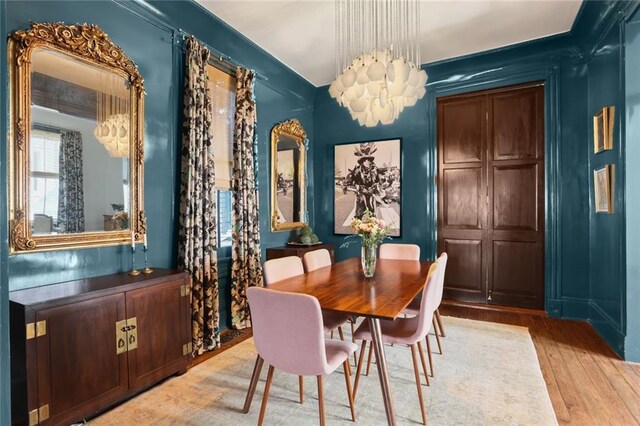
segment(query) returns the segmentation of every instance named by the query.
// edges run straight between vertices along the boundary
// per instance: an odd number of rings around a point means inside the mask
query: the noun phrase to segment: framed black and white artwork
[[[334,233],[343,235],[354,234],[349,223],[355,218],[361,218],[367,210],[392,227],[389,236],[399,237],[401,233],[401,138],[375,141],[342,144],[334,146]]]

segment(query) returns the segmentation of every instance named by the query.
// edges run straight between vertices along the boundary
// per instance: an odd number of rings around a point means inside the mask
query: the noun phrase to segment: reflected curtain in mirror
[[[59,175],[58,216],[58,225],[60,232],[68,233],[85,232],[85,216],[83,180],[83,151],[82,136],[80,132],[76,131],[66,131],[61,133],[60,140],[59,167]]]
[[[214,149],[211,124],[212,120],[212,105],[208,81],[207,66],[210,55],[209,50],[194,38],[190,37],[186,39],[183,123],[181,161],[180,208],[178,239],[178,267],[188,272],[191,278],[192,294],[191,305],[193,354],[200,354],[218,347],[220,343],[218,270],[217,257],[217,226]]]
[[[233,148],[234,162],[232,186],[233,231],[232,248],[232,266],[231,305],[232,327],[239,329],[250,327],[249,309],[246,298],[246,291],[250,286],[263,286],[263,277],[260,242],[260,231],[258,209],[258,190],[256,180],[257,145],[255,136],[256,116],[256,106],[254,94],[255,75],[253,71],[238,67],[236,75],[237,83],[234,143]]]

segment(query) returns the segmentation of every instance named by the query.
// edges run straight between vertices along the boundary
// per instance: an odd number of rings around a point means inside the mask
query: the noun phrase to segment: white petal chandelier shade
[[[330,95],[349,110],[352,118],[364,126],[373,127],[380,123],[384,125],[393,123],[399,116],[405,107],[411,107],[426,94],[427,73],[415,64],[420,64],[419,37],[419,0],[336,0],[336,44],[338,48],[336,55],[336,77],[329,89]]]
[[[111,157],[122,158],[129,157],[129,139],[130,117],[128,113],[126,114],[115,114],[110,116],[104,121],[98,124],[94,131],[94,135],[105,148]]]

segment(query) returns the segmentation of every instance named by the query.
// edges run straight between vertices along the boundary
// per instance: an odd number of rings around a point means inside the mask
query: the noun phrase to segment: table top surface
[[[365,278],[362,271],[359,258],[351,258],[336,263],[329,267],[321,268],[303,275],[290,278],[271,284],[268,288],[274,290],[308,294],[317,298],[322,309],[326,310],[382,319],[395,319],[424,288],[432,261],[418,261],[378,259],[374,278]]]

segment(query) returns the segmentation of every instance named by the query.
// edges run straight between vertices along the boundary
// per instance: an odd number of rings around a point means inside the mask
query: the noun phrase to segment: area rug
[[[557,423],[528,328],[448,317],[444,317],[447,337],[442,339],[444,355],[433,353],[435,375],[429,387],[423,386],[429,425],[553,425]],[[241,411],[256,355],[253,339],[249,339],[189,370],[182,376],[171,379],[91,421],[90,425],[256,425],[267,372],[264,367],[250,413],[245,415]],[[314,377],[305,378],[305,402],[298,404],[298,378],[276,370],[270,395],[265,421],[266,425],[318,425],[317,387]],[[409,348],[396,346],[385,346],[393,398],[399,424],[421,424],[421,417]],[[374,364],[369,377],[362,376],[356,402],[357,425],[386,425],[386,420],[377,372]],[[324,378],[326,422],[331,425],[351,425],[344,378],[340,370]],[[431,335],[433,351],[437,348]]]

